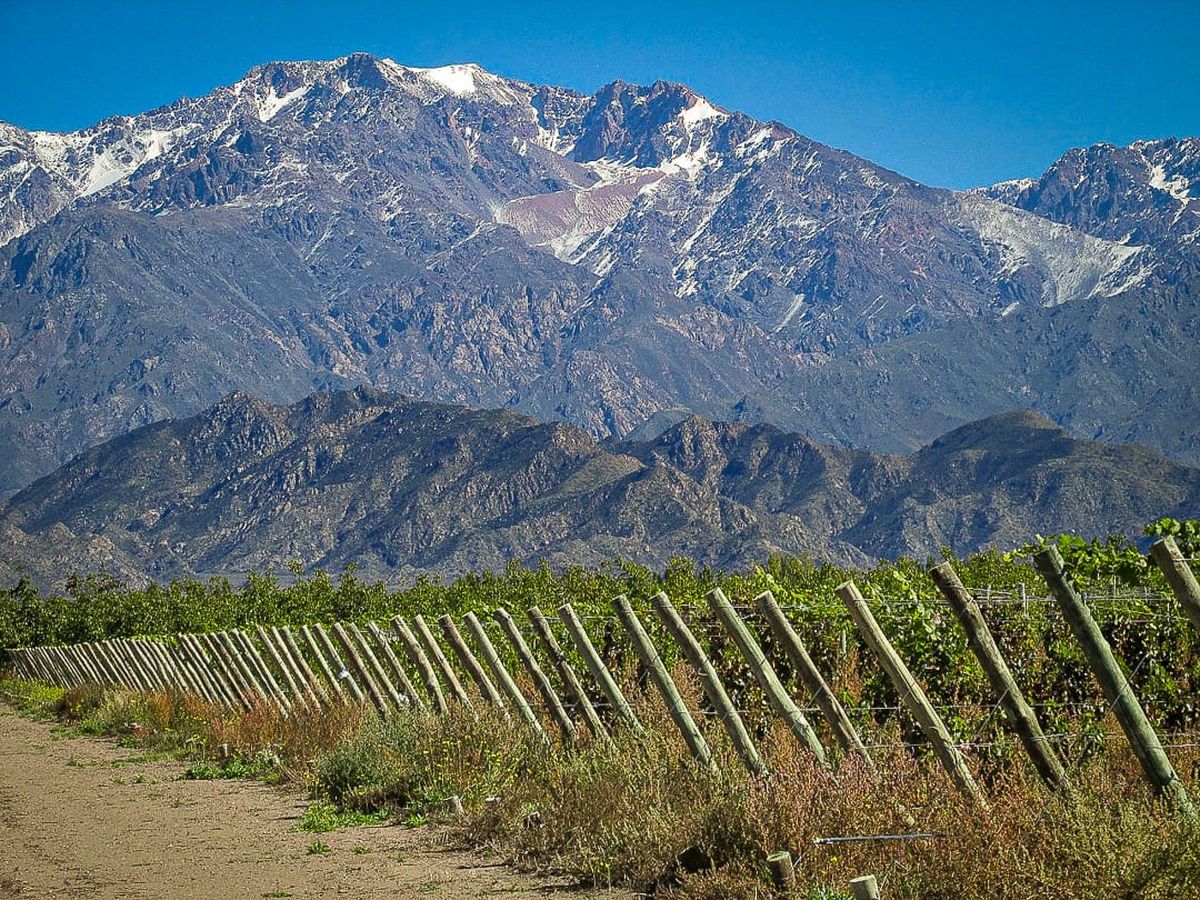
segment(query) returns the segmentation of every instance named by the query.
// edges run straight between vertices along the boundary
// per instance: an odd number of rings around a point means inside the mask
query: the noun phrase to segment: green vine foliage
[[[612,664],[633,674],[637,664],[612,620],[611,597],[628,595],[668,663],[679,656],[651,609],[650,597],[664,590],[717,661],[735,701],[758,731],[770,726],[765,701],[738,653],[708,610],[705,593],[719,585],[743,613],[785,681],[794,678],[787,658],[753,609],[753,598],[769,589],[784,608],[813,659],[863,726],[898,723],[903,736],[919,737],[914,723],[895,711],[899,700],[858,634],[835,589],[852,578],[867,598],[886,633],[960,737],[978,742],[999,762],[1016,751],[995,711],[995,700],[952,612],[941,600],[926,572],[936,560],[899,559],[859,571],[794,557],[777,556],[741,571],[719,571],[676,557],[661,572],[621,559],[596,567],[507,566],[503,571],[473,573],[448,581],[424,577],[399,590],[360,578],[352,568],[338,574],[305,572],[298,564],[281,574],[256,573],[237,585],[223,578],[126,585],[103,573],[71,577],[62,591],[44,593],[25,580],[0,590],[0,648],[65,643],[132,635],[166,635],[268,624],[295,625],[337,621],[388,620],[392,615],[485,613],[504,606],[521,620],[527,607],[538,605],[551,617],[563,602],[573,604]],[[1107,708],[1079,648],[1027,557],[1047,544],[1057,546],[1154,722],[1167,730],[1182,731],[1200,727],[1200,635],[1181,611],[1159,572],[1133,540],[1124,536],[1090,540],[1057,534],[1009,552],[986,551],[961,559],[943,550],[966,585],[978,594],[1009,599],[986,604],[985,615],[1017,679],[1048,733],[1074,734],[1074,755],[1097,749]],[[1200,522],[1163,519],[1146,527],[1146,536],[1173,535],[1186,556],[1200,555]]]

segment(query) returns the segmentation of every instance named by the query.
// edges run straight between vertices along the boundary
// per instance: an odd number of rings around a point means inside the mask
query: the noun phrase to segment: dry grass
[[[817,767],[781,726],[773,728],[758,741],[773,774],[765,781],[748,776],[715,726],[707,729],[720,765],[715,773],[694,765],[657,700],[634,696],[645,734],[616,730],[609,742],[583,740],[572,748],[552,747],[493,709],[455,710],[443,718],[412,711],[383,720],[360,706],[282,718],[268,707],[234,714],[184,696],[75,689],[61,696],[57,709],[92,731],[123,735],[150,746],[185,749],[199,758],[273,759],[275,771],[348,808],[403,810],[409,818],[440,815],[448,796],[462,796],[467,814],[449,826],[465,841],[492,845],[525,866],[562,870],[598,885],[621,884],[675,898],[764,897],[766,854],[784,847],[793,853],[805,897],[841,897],[849,879],[871,871],[881,879],[887,898],[1056,898],[1200,896],[1200,834],[1149,796],[1131,753],[1118,744],[1074,770],[1070,796],[1051,796],[1025,765],[993,766],[987,789],[992,809],[986,813],[955,792],[936,767],[899,749],[877,755],[881,778],[849,761],[830,771]],[[814,839],[836,835],[878,835],[910,831],[904,810],[935,839],[814,844]],[[1200,763],[1193,749],[1173,752],[1180,771],[1187,773]],[[685,678],[680,683],[689,695],[696,687]]]

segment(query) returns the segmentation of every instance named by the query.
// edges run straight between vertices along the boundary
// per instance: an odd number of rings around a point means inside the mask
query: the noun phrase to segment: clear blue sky
[[[919,2],[735,3],[587,0],[566,3],[457,0],[418,3],[312,2],[184,2],[0,0],[0,119],[28,128],[65,130],[83,127],[111,114],[134,113],[235,81],[256,63],[279,59],[332,58],[360,49],[416,66],[472,61],[501,74],[590,91],[615,78],[645,83],[660,78],[685,82],[721,105],[783,122],[814,138],[844,148],[928,183],[959,188],[1039,173],[1066,148],[1102,141],[1125,143],[1144,137],[1200,135],[1200,2]]]

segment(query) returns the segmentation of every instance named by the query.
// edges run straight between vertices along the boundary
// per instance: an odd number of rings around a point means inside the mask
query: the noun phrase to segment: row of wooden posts
[[[376,623],[256,628],[257,643],[243,631],[179,635],[173,640],[119,638],[71,645],[13,649],[10,653],[18,676],[63,685],[117,685],[132,689],[185,691],[228,708],[250,709],[265,701],[287,716],[300,708],[319,710],[337,702],[370,702],[384,717],[409,706],[445,713],[452,702],[471,707],[474,701],[424,617],[392,618],[389,635]],[[595,738],[606,739],[610,727],[644,728],[570,603],[558,608],[558,618],[602,701],[594,703],[545,616],[536,606],[527,611],[533,634],[557,676],[565,702],[512,616],[502,608],[492,614],[565,742],[575,741],[579,727],[572,710]],[[1197,815],[1187,792],[1088,607],[1068,579],[1060,554],[1051,546],[1034,558],[1152,787],[1189,818]],[[990,632],[979,606],[948,563],[933,568],[930,576],[961,623],[1003,711],[1040,776],[1052,790],[1069,789],[1067,772],[1044,733]],[[879,625],[857,587],[850,581],[837,589],[856,626],[956,787],[986,809],[987,801],[944,721]],[[544,740],[550,741],[542,723],[477,616],[467,612],[462,621],[475,646],[474,652],[449,614],[437,619],[447,646],[485,702],[517,715]],[[860,735],[770,591],[755,598],[755,607],[815,702],[842,754],[858,756],[872,771],[875,766]],[[780,679],[751,629],[719,588],[706,595],[711,611],[736,645],[772,710],[819,763],[828,764],[827,754],[810,722]],[[661,592],[650,600],[655,613],[698,677],[705,696],[746,768],[757,776],[768,770],[708,654],[669,598]],[[712,750],[632,604],[623,596],[612,601],[617,618],[691,754],[703,766],[714,766]],[[1188,618],[1200,629],[1200,586],[1172,538],[1167,537],[1152,546],[1152,556],[1164,572]],[[395,651],[398,643],[423,689],[418,691]],[[596,706],[608,708],[607,725]]]

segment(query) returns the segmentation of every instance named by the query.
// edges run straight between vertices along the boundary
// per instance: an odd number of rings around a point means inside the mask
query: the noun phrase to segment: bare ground
[[[260,783],[243,780],[195,781],[179,779],[184,767],[176,761],[153,760],[111,741],[73,736],[50,724],[29,720],[0,705],[0,898],[113,898],[348,897],[529,898],[626,898],[625,893],[572,890],[567,882],[533,878],[468,850],[446,847],[445,833],[435,827],[369,826],[312,836],[295,828],[309,800]],[[329,845],[329,853],[309,853],[314,839]]]

